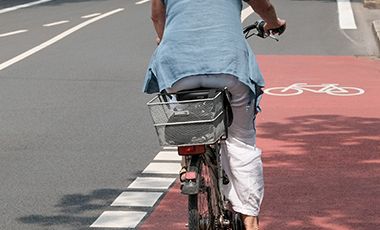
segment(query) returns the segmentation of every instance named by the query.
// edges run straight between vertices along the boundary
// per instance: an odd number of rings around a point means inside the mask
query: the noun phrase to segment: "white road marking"
[[[178,149],[178,147],[163,147],[164,150],[172,150],[175,151],[173,150],[177,151]]]
[[[103,14],[97,17],[88,20],[68,30],[39,45],[15,57],[1,64],[0,65],[0,71],[24,59],[32,55],[53,44],[64,38],[77,31],[97,21],[122,11],[125,9],[121,8],[114,10]]]
[[[243,10],[242,9],[241,16],[241,22],[245,22],[243,21],[246,20],[250,15],[254,13],[254,12],[251,6],[248,6],[248,7]]]
[[[162,151],[158,153],[154,159],[154,160],[171,161],[181,161],[181,156],[179,156],[177,151]]]
[[[81,18],[85,19],[97,16],[101,14],[102,13],[95,13],[87,15],[81,17]]]
[[[54,0],[39,0],[41,1],[37,1],[24,4],[11,7],[3,9],[0,10],[0,14],[1,14],[17,10],[18,9],[25,8],[37,5],[48,2],[52,1]]]
[[[156,203],[163,193],[161,192],[138,192],[128,191],[120,194],[114,201],[111,205],[112,206],[116,206],[141,207],[153,207],[155,203]]]
[[[337,0],[338,8],[339,20],[339,24],[341,29],[357,29],[357,28],[353,12],[350,0]]]
[[[42,25],[45,27],[48,27],[57,25],[64,24],[70,22],[67,20],[63,20],[61,21],[54,22],[52,23]]]
[[[180,163],[150,163],[145,169],[143,172],[143,173],[150,174],[178,174],[179,171],[181,167]]]
[[[151,189],[160,190],[164,190],[168,189],[171,185],[176,179],[177,178],[173,178],[153,177],[138,177],[127,187],[130,189],[146,189],[153,190]]]
[[[19,30],[15,31],[2,34],[0,34],[0,37],[5,37],[18,34],[23,33],[29,31],[27,30]]]
[[[141,1],[134,3],[137,5],[138,5],[151,1],[149,0],[141,0]]]
[[[104,211],[99,218],[89,227],[98,228],[135,228],[145,216],[147,214],[146,212],[132,211]]]

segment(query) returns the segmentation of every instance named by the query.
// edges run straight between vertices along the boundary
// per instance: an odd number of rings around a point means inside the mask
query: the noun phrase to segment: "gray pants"
[[[231,182],[223,188],[223,192],[232,205],[232,207],[235,211],[246,215],[255,216],[259,216],[260,206],[263,198],[264,188],[263,171],[261,157],[261,150],[256,147],[256,133],[254,121],[255,115],[255,101],[251,102],[251,92],[248,86],[242,83],[235,76],[224,74],[216,74],[212,75],[199,75],[187,77],[176,82],[173,87],[166,89],[170,94],[181,90],[203,87],[208,88],[222,88],[227,87],[232,96],[231,100],[231,104],[234,117],[233,122],[229,130],[229,137],[222,145],[222,155],[221,153],[223,167]]]

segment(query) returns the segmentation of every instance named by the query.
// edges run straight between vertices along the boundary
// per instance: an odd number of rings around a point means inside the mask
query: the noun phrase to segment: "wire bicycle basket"
[[[225,133],[224,104],[223,92],[217,92],[213,97],[189,100],[177,100],[179,93],[165,93],[157,95],[150,101],[147,104],[149,108],[156,132],[161,146],[181,146],[201,144],[212,144],[218,141]]]

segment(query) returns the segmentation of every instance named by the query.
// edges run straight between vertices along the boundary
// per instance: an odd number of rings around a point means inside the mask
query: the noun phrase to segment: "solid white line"
[[[93,17],[100,15],[100,13],[95,13],[87,15],[81,17],[81,18],[85,19]]]
[[[48,27],[57,25],[64,24],[70,22],[68,20],[64,20],[62,21],[55,22],[51,23],[42,25],[45,27]]]
[[[243,10],[242,9],[241,16],[241,22],[242,22],[246,19],[252,14],[254,13],[254,12],[251,6],[248,6],[248,7]]]
[[[137,5],[138,5],[151,1],[149,0],[141,0],[141,1],[134,3]]]
[[[103,14],[99,16],[86,21],[68,30],[39,45],[15,57],[1,64],[0,65],[0,71],[24,59],[32,55],[53,44],[73,33],[85,27],[86,26],[106,17],[107,17],[124,10],[123,8],[120,8]]]
[[[0,10],[0,14],[6,13],[12,11],[23,8],[25,8],[33,6],[44,3],[49,2],[54,0],[39,0],[41,1],[37,1],[24,4],[11,7]]]
[[[337,0],[338,8],[339,20],[340,28],[343,29],[357,29],[357,28],[353,12],[350,0]]]
[[[0,34],[0,37],[4,37],[18,34],[23,33],[29,31],[27,30],[19,30],[15,31],[2,34]]]

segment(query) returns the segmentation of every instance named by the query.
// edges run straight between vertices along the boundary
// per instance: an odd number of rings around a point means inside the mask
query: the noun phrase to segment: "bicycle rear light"
[[[205,145],[196,145],[192,146],[182,146],[178,147],[178,154],[182,156],[189,155],[196,155],[205,153],[206,149]]]

